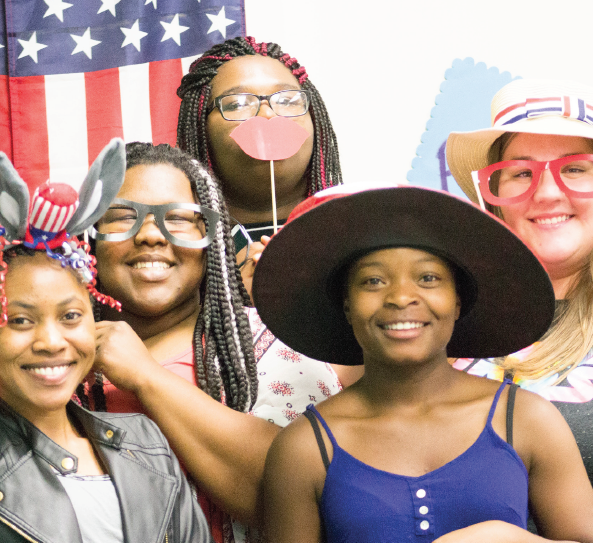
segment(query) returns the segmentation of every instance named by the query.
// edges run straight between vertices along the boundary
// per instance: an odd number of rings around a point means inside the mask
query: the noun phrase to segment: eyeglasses
[[[172,244],[187,248],[203,248],[209,245],[215,237],[216,227],[220,217],[219,213],[201,205],[190,203],[173,203],[158,205],[147,205],[123,199],[115,199],[110,207],[95,227],[91,227],[90,234],[94,239],[101,241],[123,241],[135,236],[142,226],[147,215],[152,214],[155,222],[164,237]]]
[[[477,171],[471,173],[482,208],[483,204],[482,198],[492,205],[512,205],[528,199],[534,194],[541,179],[542,174],[546,169],[551,172],[558,187],[568,196],[576,198],[593,198],[593,154],[581,154],[564,157],[550,161],[514,160],[499,162]]]
[[[294,117],[301,116],[307,113],[310,101],[307,90],[282,90],[269,95],[258,95],[247,93],[231,94],[219,96],[214,99],[214,104],[209,107],[206,114],[209,115],[215,107],[219,109],[223,118],[230,121],[242,121],[256,116],[259,112],[262,100],[266,100],[275,114],[284,117]]]
[[[249,254],[251,246],[253,240],[244,226],[231,216],[230,219],[236,223],[231,231],[231,235],[236,248],[237,253],[244,247],[246,246],[246,252],[245,257],[242,262],[237,264],[239,269],[245,265],[249,259]]]

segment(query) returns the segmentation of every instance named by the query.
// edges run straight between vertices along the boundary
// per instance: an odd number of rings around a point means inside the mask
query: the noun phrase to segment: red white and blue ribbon
[[[78,208],[79,200],[77,191],[67,184],[47,182],[37,188],[33,196],[28,228],[23,245],[35,249],[45,249],[48,256],[61,261],[63,266],[69,266],[80,271],[85,283],[91,283],[93,278],[91,257],[75,241],[71,240],[66,230],[66,226]],[[51,249],[62,248],[62,253],[56,253]]]
[[[522,120],[551,115],[560,116],[577,120],[593,125],[593,106],[586,103],[584,100],[574,96],[561,96],[557,97],[528,98],[524,101],[509,106],[498,113],[495,118],[493,123],[493,127],[509,125]]]

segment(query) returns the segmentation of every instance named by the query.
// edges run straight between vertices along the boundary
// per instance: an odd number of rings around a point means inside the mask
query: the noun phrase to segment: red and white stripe
[[[69,185],[60,183],[48,184],[43,185],[36,190],[33,198],[32,207],[30,214],[30,225],[42,231],[55,233],[64,230],[68,222],[74,214],[79,204],[77,192]]]
[[[561,108],[562,104],[562,98],[558,97],[544,97],[542,98],[529,98],[524,101],[509,106],[496,115],[493,125],[498,126],[504,125],[514,118],[520,115],[525,116],[529,110],[552,108]]]
[[[177,121],[180,101],[176,94],[181,79],[197,56],[187,58],[161,61],[88,73],[67,74],[26,77],[0,77],[0,119],[4,119],[0,127],[0,149],[8,155],[21,176],[29,186],[31,191],[47,180],[66,183],[78,189],[87,174],[89,166],[104,146],[114,137],[122,137],[126,142],[142,141],[175,145]]]

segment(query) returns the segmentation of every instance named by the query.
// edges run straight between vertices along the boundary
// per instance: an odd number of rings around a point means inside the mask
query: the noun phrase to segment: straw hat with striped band
[[[586,137],[593,139],[593,88],[583,84],[569,81],[519,79],[507,84],[494,96],[491,106],[492,127],[470,132],[452,132],[447,139],[446,150],[447,161],[451,173],[461,188],[472,201],[478,202],[478,197],[470,172],[479,170],[488,166],[488,153],[491,146],[498,137],[507,132]]]

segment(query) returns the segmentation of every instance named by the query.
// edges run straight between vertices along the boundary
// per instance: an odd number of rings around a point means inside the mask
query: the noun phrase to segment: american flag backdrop
[[[126,141],[147,141],[175,144],[177,117],[180,101],[175,94],[181,78],[195,58],[213,45],[231,37],[245,35],[244,0],[68,0],[1,0],[0,9],[0,149],[7,154],[31,190],[47,180],[64,182],[78,187],[101,149],[112,137],[121,137]]]

